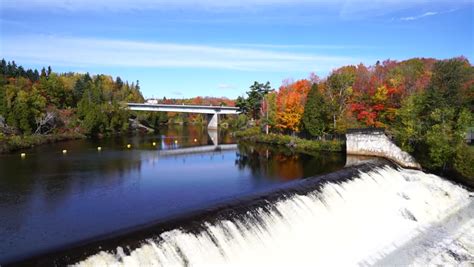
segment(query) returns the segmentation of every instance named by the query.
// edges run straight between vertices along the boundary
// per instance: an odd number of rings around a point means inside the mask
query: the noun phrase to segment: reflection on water
[[[28,151],[24,160],[18,154],[0,155],[0,237],[0,264],[9,261],[114,231],[168,218],[174,215],[191,211],[244,195],[273,187],[288,180],[302,178],[343,167],[345,159],[341,154],[308,155],[294,154],[287,150],[265,146],[242,145],[237,148],[231,145],[234,141],[228,131],[223,130],[210,135],[205,127],[189,127],[182,126],[165,128],[155,135],[110,138],[99,140],[80,140],[38,147]],[[68,149],[66,156],[61,153],[62,149]],[[97,151],[97,146],[102,146],[102,151]],[[131,143],[131,150],[125,147]]]
[[[262,177],[266,179],[280,180],[284,181],[312,176],[319,174],[328,173],[340,169],[345,163],[345,157],[338,153],[326,153],[322,152],[318,154],[310,155],[291,152],[289,149],[283,147],[271,146],[260,144],[240,144],[236,159],[236,164],[239,169],[249,169],[254,177]]]

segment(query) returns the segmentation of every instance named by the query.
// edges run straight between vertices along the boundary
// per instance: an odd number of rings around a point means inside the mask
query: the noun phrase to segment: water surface
[[[292,180],[329,172],[342,168],[346,162],[343,154],[327,153],[316,155],[297,154],[285,149],[259,145],[235,145],[228,131],[208,133],[206,127],[183,127],[169,127],[154,135],[108,138],[100,140],[80,140],[42,146],[26,151],[27,157],[23,159],[18,154],[0,155],[0,263],[12,261],[112,232],[145,224],[203,208],[267,189]],[[98,145],[102,147],[102,151],[97,150]],[[127,149],[127,144],[131,144],[131,149]],[[67,150],[66,154],[61,153],[63,149]]]

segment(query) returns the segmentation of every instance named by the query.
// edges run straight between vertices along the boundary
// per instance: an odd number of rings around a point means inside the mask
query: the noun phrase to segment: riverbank
[[[39,135],[17,136],[0,136],[0,154],[10,153],[18,150],[31,148],[35,146],[54,143],[64,141],[70,140],[83,139],[87,137],[83,134],[75,133],[64,133],[62,134]]]
[[[271,133],[267,135],[261,132],[259,128],[254,127],[239,131],[233,134],[239,142],[250,142],[285,146],[290,148],[296,152],[310,154],[321,151],[340,152],[344,152],[346,145],[345,141],[334,140],[330,141],[326,140],[309,140],[293,136]],[[442,176],[449,178],[448,179],[463,185],[472,191],[474,188],[474,174],[472,165],[474,158],[474,146],[468,146],[466,150],[463,154],[463,160],[458,162],[456,165],[446,170],[442,170],[432,169],[425,165],[420,160],[422,170]],[[416,159],[421,156],[417,155]]]
[[[240,141],[248,141],[257,143],[261,143],[273,145],[283,145],[288,147],[292,149],[297,152],[304,153],[309,153],[321,151],[336,152],[341,152],[345,151],[345,142],[338,140],[309,140],[293,136],[277,134],[270,133],[268,135],[261,132],[259,128],[251,128],[237,132],[233,135]]]

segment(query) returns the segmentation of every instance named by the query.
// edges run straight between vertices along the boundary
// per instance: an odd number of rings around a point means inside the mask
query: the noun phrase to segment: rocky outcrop
[[[384,157],[398,164],[403,167],[410,168],[421,169],[421,167],[411,155],[404,151],[403,151],[391,141],[381,129],[351,129],[346,135],[346,150],[348,155],[360,155]]]
[[[10,135],[15,133],[14,129],[13,129],[7,125],[4,117],[2,116],[0,116],[0,134],[3,134]]]

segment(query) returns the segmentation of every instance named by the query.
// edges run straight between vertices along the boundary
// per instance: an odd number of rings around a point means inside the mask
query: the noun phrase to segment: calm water
[[[97,236],[148,223],[231,200],[244,195],[261,191],[291,180],[329,172],[342,168],[346,158],[340,154],[324,154],[313,156],[292,153],[284,149],[265,146],[233,145],[234,141],[226,131],[208,133],[206,128],[196,127],[170,127],[155,135],[72,141],[39,147],[26,151],[28,157],[21,159],[18,153],[0,156],[0,264],[25,257]],[[63,155],[62,149],[68,149],[67,154]],[[97,146],[102,146],[102,151],[97,151]],[[125,147],[131,143],[131,150]]]

